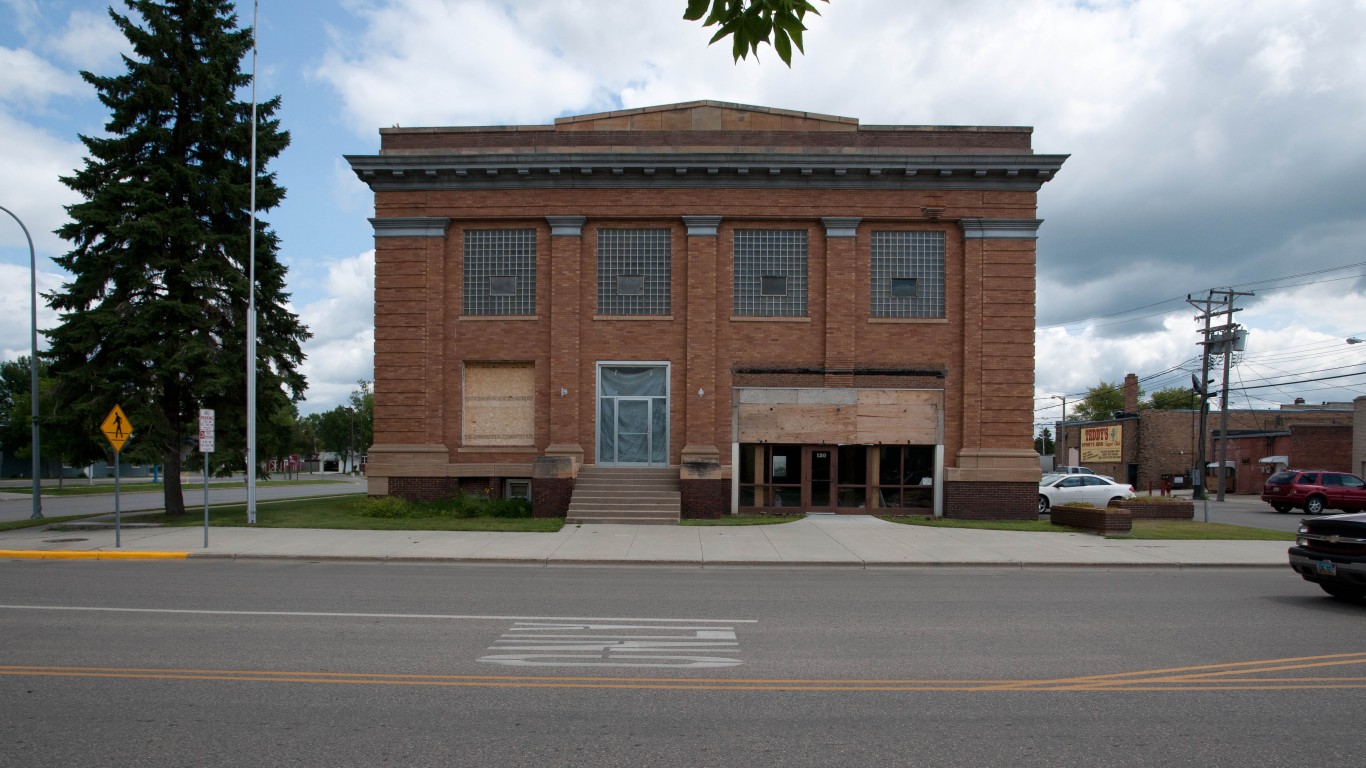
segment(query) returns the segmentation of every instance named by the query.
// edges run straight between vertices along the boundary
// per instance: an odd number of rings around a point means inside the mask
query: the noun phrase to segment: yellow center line
[[[0,676],[23,676],[161,680],[194,680],[236,682],[282,682],[287,683],[450,687],[652,690],[859,692],[1061,692],[1289,690],[1366,688],[1365,677],[1324,678],[1312,677],[1282,678],[1239,677],[1231,678],[1213,676],[1366,663],[1366,654],[1340,654],[1332,656],[1305,657],[1324,661],[1320,663],[1285,665],[1273,660],[1045,680],[888,679],[884,680],[750,679],[700,678],[476,675],[447,675],[149,668],[89,667],[22,665],[0,666]],[[1165,673],[1222,667],[1239,669],[1185,675]]]
[[[1207,675],[1213,675],[1268,672],[1283,669],[1366,663],[1366,652],[1325,655],[1207,665],[1190,666],[1055,679],[1028,681],[1020,681],[1015,684],[1021,688],[1065,686],[1069,684],[1080,686],[1095,686],[1110,685],[1127,687],[1135,684],[1149,682],[1162,682],[1200,679]],[[1297,664],[1301,662],[1317,662],[1310,664]],[[1183,672],[1192,673],[1185,675],[1175,674]]]

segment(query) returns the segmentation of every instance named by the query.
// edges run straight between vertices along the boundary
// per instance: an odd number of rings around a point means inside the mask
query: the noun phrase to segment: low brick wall
[[[1098,508],[1062,505],[1051,507],[1050,518],[1052,524],[1093,530],[1103,535],[1128,535],[1132,531],[1131,516],[1128,511],[1117,507]]]
[[[730,512],[730,481],[726,479],[681,479],[679,484],[680,494],[680,516],[684,519],[717,519]]]
[[[944,518],[956,519],[1005,520],[1038,520],[1037,501],[1038,496],[1037,483],[1001,482],[944,482]]]
[[[1112,503],[1116,506],[1129,512],[1132,520],[1194,520],[1194,504],[1190,501],[1151,501],[1126,500]]]

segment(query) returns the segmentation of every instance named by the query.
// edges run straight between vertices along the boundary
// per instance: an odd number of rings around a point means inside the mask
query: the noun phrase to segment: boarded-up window
[[[530,363],[466,363],[464,371],[463,402],[463,444],[467,446],[533,446],[535,441],[534,365]]]

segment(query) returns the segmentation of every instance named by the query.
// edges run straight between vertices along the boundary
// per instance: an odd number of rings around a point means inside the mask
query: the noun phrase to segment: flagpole
[[[253,0],[252,43],[252,89],[250,171],[249,291],[249,299],[247,313],[247,441],[246,454],[247,524],[256,524],[256,374],[257,321],[255,299],[256,287],[255,272],[256,209],[257,164],[257,47],[259,19],[259,0]]]

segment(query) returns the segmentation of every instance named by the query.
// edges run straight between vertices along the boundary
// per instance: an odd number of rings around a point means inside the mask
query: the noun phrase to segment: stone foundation
[[[574,489],[577,465],[571,456],[544,456],[536,458],[533,462],[532,479],[532,502],[533,516],[539,518],[567,517],[567,513]]]
[[[717,450],[709,446],[685,449],[680,471],[680,517],[684,519],[716,519],[731,512],[731,484],[727,473],[720,464]]]

